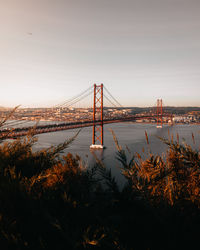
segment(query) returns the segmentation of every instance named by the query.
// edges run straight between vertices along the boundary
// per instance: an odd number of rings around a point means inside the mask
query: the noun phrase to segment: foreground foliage
[[[200,231],[200,157],[199,152],[194,150],[188,145],[184,146],[169,140],[162,140],[170,147],[163,157],[149,153],[144,160],[139,154],[134,154],[129,161],[127,154],[119,145],[114,135],[117,148],[117,157],[122,165],[122,173],[128,181],[122,189],[118,186],[109,169],[105,168],[100,161],[96,166],[85,168],[78,156],[74,156],[69,153],[61,158],[60,152],[70,144],[76,137],[58,146],[36,152],[31,151],[36,139],[31,135],[23,139],[19,139],[12,142],[5,142],[0,145],[0,243],[1,249],[122,249],[195,249]]]

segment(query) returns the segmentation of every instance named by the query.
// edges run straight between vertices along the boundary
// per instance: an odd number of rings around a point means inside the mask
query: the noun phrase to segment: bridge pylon
[[[89,147],[92,149],[102,149],[104,148],[103,141],[104,137],[103,124],[104,124],[103,119],[103,84],[97,85],[98,84],[94,84],[94,94],[93,113],[93,132],[92,145]]]
[[[157,128],[162,128],[163,122],[163,103],[162,99],[157,99]]]

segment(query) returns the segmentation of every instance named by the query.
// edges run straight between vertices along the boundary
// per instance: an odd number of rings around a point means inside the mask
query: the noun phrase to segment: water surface
[[[146,130],[149,138],[151,152],[154,153],[161,154],[166,151],[167,146],[157,137],[169,138],[169,134],[172,135],[173,133],[174,140],[176,140],[178,132],[180,141],[181,142],[184,140],[194,148],[199,148],[200,136],[200,125],[176,125],[171,127],[166,125],[162,128],[156,128],[155,124],[139,124],[129,122],[131,123],[125,123],[109,124],[104,126],[104,144],[107,148],[102,151],[96,150],[95,153],[100,159],[102,159],[107,168],[111,168],[113,174],[115,175],[119,182],[123,183],[124,179],[120,173],[120,169],[121,165],[116,159],[116,147],[110,129],[112,129],[116,135],[120,145],[121,145],[125,150],[127,146],[132,153],[139,152],[144,158],[148,151],[148,147],[146,142],[145,133]],[[71,152],[72,154],[76,154],[80,156],[87,165],[91,165],[95,163],[94,157],[90,151],[90,146],[92,143],[92,127],[86,127],[88,128],[83,128],[74,142],[68,148],[64,150],[64,154],[65,153]],[[72,129],[74,130],[69,130],[50,133],[38,135],[38,142],[34,146],[34,150],[37,150],[49,147],[61,143],[75,135],[78,129]],[[194,145],[192,138],[192,132],[194,135],[196,143]],[[143,154],[143,148],[146,151]],[[126,155],[129,155],[128,150]]]

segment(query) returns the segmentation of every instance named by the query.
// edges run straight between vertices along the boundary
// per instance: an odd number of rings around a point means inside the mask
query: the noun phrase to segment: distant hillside
[[[0,105],[0,110],[7,110],[8,108],[1,106]]]
[[[172,112],[170,113],[179,114],[183,114],[194,111],[200,111],[200,107],[165,107],[165,110]]]
[[[163,108],[165,112],[173,113],[174,114],[185,114],[189,112],[195,111],[199,111],[200,113],[200,107],[177,107],[171,106],[167,106]],[[117,109],[130,109],[132,110],[132,114],[142,113],[144,112],[148,112],[152,110],[154,108],[152,107],[125,107],[121,107]]]

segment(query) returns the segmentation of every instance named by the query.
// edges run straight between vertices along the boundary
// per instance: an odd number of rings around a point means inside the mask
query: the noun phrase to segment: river
[[[130,150],[132,154],[136,152],[140,153],[144,158],[148,151],[148,147],[146,141],[145,135],[145,131],[147,132],[149,140],[151,153],[161,154],[166,151],[166,145],[157,137],[168,138],[172,133],[175,141],[178,133],[180,142],[183,142],[184,140],[194,148],[199,150],[200,134],[200,125],[176,125],[171,127],[166,125],[162,128],[156,128],[156,124],[139,124],[130,122],[126,123],[109,124],[104,126],[104,144],[107,148],[102,151],[100,150],[95,150],[95,153],[99,159],[103,160],[103,161],[107,168],[111,168],[112,173],[116,178],[119,183],[124,183],[124,178],[120,173],[120,169],[121,165],[116,159],[116,152],[117,150],[110,129],[113,130],[118,140],[120,145],[127,151],[127,156],[131,156],[128,151]],[[94,157],[90,151],[90,146],[92,142],[92,127],[82,128],[78,136],[75,140],[68,148],[64,150],[64,154],[70,152],[75,155],[76,154],[80,156],[86,165],[91,165],[95,164]],[[75,135],[78,129],[69,130],[38,135],[38,142],[34,146],[34,150],[44,149],[57,144],[61,143]],[[195,145],[192,139],[192,132],[195,138]],[[127,150],[128,146],[129,150]]]

